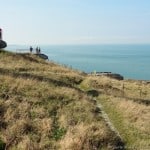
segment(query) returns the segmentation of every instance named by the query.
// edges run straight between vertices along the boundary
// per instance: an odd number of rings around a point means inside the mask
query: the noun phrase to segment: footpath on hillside
[[[125,80],[121,81],[102,76],[99,77],[89,76],[80,85],[82,89],[93,96],[96,104],[97,104],[97,109],[102,115],[104,119],[107,123],[108,125],[111,129],[120,139],[124,145],[123,147],[126,149],[146,150],[150,149],[150,126],[149,128],[150,121],[149,119],[150,115],[150,86],[149,82],[143,81],[144,82],[138,81],[129,81]]]

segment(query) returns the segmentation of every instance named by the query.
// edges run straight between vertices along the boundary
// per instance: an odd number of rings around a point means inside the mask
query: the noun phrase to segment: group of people
[[[36,54],[40,54],[41,52],[41,51],[40,47],[36,47],[35,50]],[[31,45],[30,47],[30,53],[34,52],[33,51],[33,47]]]

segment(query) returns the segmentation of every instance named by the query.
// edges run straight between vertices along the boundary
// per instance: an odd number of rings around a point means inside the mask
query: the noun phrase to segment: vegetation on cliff
[[[47,62],[37,56],[30,54],[16,54],[4,51],[0,51],[0,149],[17,150],[35,149],[36,150],[47,150],[51,149],[62,150],[85,150],[114,149],[123,149],[124,144],[128,146],[132,146],[131,141],[133,142],[133,146],[138,148],[139,144],[146,147],[150,146],[149,140],[149,120],[150,110],[149,103],[144,103],[150,96],[150,84],[128,81],[119,81],[103,77],[99,77],[89,76],[84,73],[56,64],[53,62]],[[104,106],[103,110],[107,113],[109,118],[121,135],[120,137],[111,129],[101,112],[101,108],[97,107],[98,102]],[[92,91],[98,92],[98,95],[92,95]],[[120,88],[123,82],[125,89]],[[136,90],[140,87],[140,98],[139,96],[139,91]],[[135,132],[131,132],[133,128]]]

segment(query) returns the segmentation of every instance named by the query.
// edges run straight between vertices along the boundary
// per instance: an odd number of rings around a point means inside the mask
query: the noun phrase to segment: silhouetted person
[[[33,49],[31,45],[30,48],[30,53],[32,53]]]
[[[37,46],[36,48],[36,54],[40,53],[39,52],[39,50]]]
[[[38,51],[40,55],[41,51],[40,46],[38,50]]]

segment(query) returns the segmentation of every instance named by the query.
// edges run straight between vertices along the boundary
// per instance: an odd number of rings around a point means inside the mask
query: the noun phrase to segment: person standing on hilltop
[[[38,50],[38,51],[40,55],[41,51],[40,46]]]
[[[30,53],[32,53],[33,49],[31,45],[30,48]]]
[[[41,52],[41,51],[40,47],[36,47],[36,54],[40,54]]]
[[[36,48],[36,54],[40,53],[39,52],[39,48],[37,46]]]

